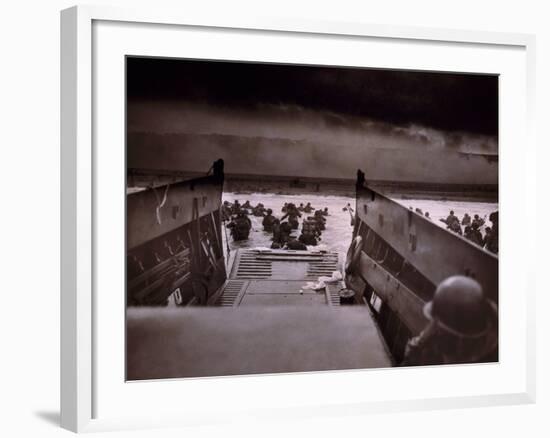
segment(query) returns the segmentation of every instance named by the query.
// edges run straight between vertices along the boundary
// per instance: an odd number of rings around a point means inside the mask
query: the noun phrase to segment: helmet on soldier
[[[459,275],[448,277],[439,284],[432,300],[424,306],[424,314],[429,320],[436,321],[439,326],[446,331],[458,337],[474,338],[485,335],[491,324],[492,315],[496,310],[489,300],[485,298],[481,285],[475,280],[469,277]]]

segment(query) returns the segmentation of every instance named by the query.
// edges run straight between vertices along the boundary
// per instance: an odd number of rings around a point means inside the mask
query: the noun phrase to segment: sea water
[[[262,202],[264,207],[272,209],[274,217],[281,218],[285,213],[280,210],[285,203],[293,202],[297,207],[302,202],[305,206],[309,201],[315,209],[323,209],[328,206],[329,214],[326,218],[326,228],[323,232],[318,246],[307,249],[324,249],[340,253],[340,262],[345,261],[345,255],[351,242],[353,230],[350,213],[342,209],[349,203],[355,210],[355,198],[347,196],[329,195],[325,196],[308,194],[296,195],[284,195],[265,193],[257,193],[243,194],[224,192],[222,201],[228,201],[232,203],[237,199],[241,205],[248,200],[253,207]],[[446,225],[440,219],[446,219],[451,209],[460,220],[466,212],[473,218],[476,213],[490,225],[488,217],[491,212],[498,210],[498,203],[456,201],[452,200],[416,199],[400,199],[397,194],[394,199],[403,206],[407,207],[420,208],[424,214],[427,210],[434,223],[446,229]],[[224,239],[232,251],[238,248],[269,248],[271,244],[272,233],[263,231],[262,218],[249,215],[252,225],[248,240],[233,242],[228,229],[224,229]],[[293,231],[292,235],[299,237],[302,219],[313,215],[313,213],[302,213],[299,229]]]

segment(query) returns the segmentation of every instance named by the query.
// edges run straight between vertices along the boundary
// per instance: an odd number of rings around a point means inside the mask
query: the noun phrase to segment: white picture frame
[[[531,35],[376,25],[363,23],[321,22],[295,18],[197,15],[190,11],[134,10],[105,7],[79,6],[62,11],[61,20],[61,267],[61,426],[76,432],[208,423],[214,414],[221,420],[224,415],[217,406],[182,415],[180,410],[168,412],[160,407],[148,417],[130,415],[122,410],[106,415],[97,414],[103,410],[97,394],[105,363],[97,363],[102,335],[98,328],[102,306],[97,301],[98,285],[103,284],[98,277],[98,205],[101,201],[97,183],[108,178],[118,181],[112,172],[96,154],[97,139],[102,137],[94,125],[101,117],[96,90],[102,69],[93,63],[105,46],[95,26],[102,23],[131,24],[136,36],[141,31],[135,27],[147,26],[153,34],[178,27],[199,30],[203,34],[231,28],[251,40],[266,32],[276,38],[285,37],[330,36],[358,41],[392,41],[412,46],[452,44],[456,46],[476,47],[521,53],[518,80],[525,79],[525,87],[515,84],[521,104],[517,132],[500,134],[504,145],[509,137],[523,141],[522,153],[526,155],[517,175],[520,184],[512,188],[502,177],[517,159],[517,153],[503,146],[500,185],[503,216],[509,218],[509,224],[504,221],[503,230],[522,219],[506,208],[508,197],[520,197],[525,201],[534,200],[535,179],[532,159],[535,149],[531,125],[533,116],[535,38]],[[479,394],[465,392],[460,395],[443,393],[436,396],[416,396],[414,392],[375,399],[347,396],[345,387],[332,401],[329,392],[314,403],[304,398],[298,406],[285,402],[284,394],[254,411],[250,405],[248,415],[311,415],[373,412],[390,412],[407,410],[531,403],[535,398],[534,290],[531,280],[520,283],[517,326],[518,365],[513,372],[514,385]],[[245,395],[272,388],[268,376],[192,380],[196,391],[236,391],[241,389]],[[373,377],[360,372],[341,372],[288,376],[276,383],[283,385],[340,385]],[[393,370],[396,381],[405,381],[414,377],[438,374],[438,369]],[[154,385],[162,385],[162,392],[181,383],[176,382],[146,383],[148,390]],[[503,324],[512,316],[504,298],[501,313]],[[476,367],[452,367],[468,375],[481,372]],[[526,278],[530,268],[519,262],[519,280]],[[525,243],[511,237],[507,243],[516,248],[525,248]],[[504,256],[500,270],[506,275],[506,265],[512,262]],[[417,61],[417,68],[429,68],[427,60]],[[132,382],[132,395],[142,390]],[[124,315],[120,314],[118,323],[122,327]],[[500,103],[507,106],[506,95]],[[497,66],[492,73],[500,73]],[[149,50],[155,50],[153,41]]]

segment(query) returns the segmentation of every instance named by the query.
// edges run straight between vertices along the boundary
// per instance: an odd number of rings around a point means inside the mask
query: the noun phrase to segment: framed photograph
[[[370,24],[207,16],[76,6],[61,13],[62,145],[62,426],[75,432],[184,425],[249,417],[302,416],[526,403],[534,401],[534,318],[529,241],[516,231],[532,218],[527,206],[534,196],[532,136],[534,37],[527,35],[380,26]]]

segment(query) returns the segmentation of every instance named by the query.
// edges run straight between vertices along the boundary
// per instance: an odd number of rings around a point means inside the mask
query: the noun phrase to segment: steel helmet
[[[424,314],[430,320],[435,320],[442,329],[458,337],[475,338],[485,335],[491,326],[491,320],[496,313],[496,306],[489,300],[485,298],[481,285],[475,280],[469,277],[458,275],[449,277],[441,282],[436,289],[433,300],[424,306]]]

